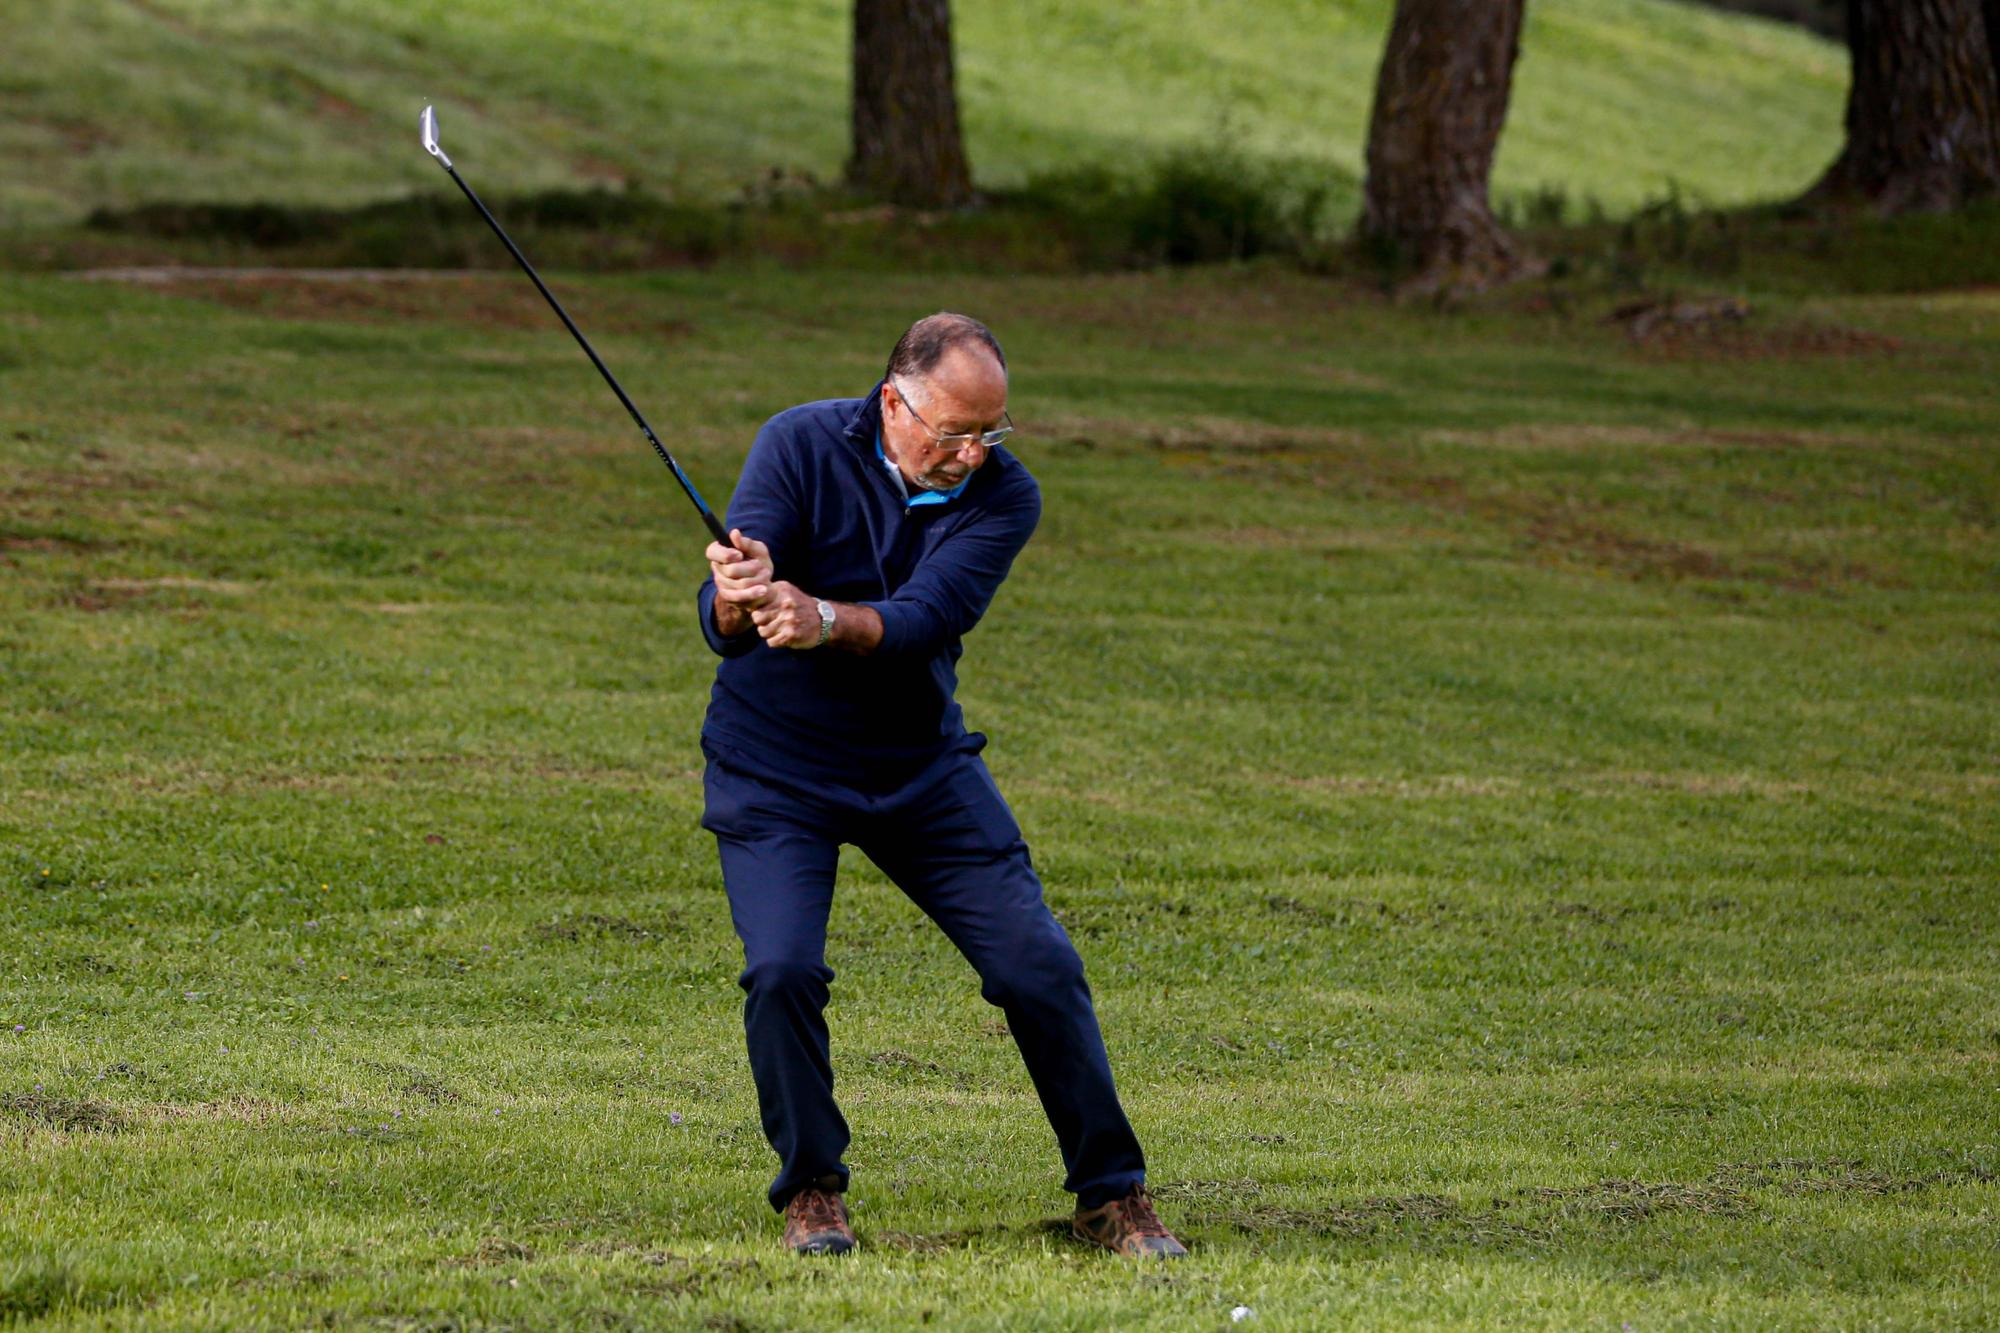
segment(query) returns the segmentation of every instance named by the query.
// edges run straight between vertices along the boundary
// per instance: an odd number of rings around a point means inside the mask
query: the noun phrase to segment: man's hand
[[[705,553],[711,567],[717,589],[714,610],[716,628],[724,637],[733,637],[750,627],[750,610],[764,604],[771,592],[774,570],[767,545],[743,535],[739,529],[731,529],[731,546],[712,541]]]
[[[776,581],[770,584],[767,597],[748,613],[758,632],[768,646],[811,650],[819,644],[821,621],[816,599],[789,582]]]

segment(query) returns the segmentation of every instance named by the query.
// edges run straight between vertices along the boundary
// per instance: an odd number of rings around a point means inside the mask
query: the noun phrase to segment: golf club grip
[[[444,168],[531,280],[616,395],[660,458],[669,468],[702,517],[707,527],[716,540],[727,545],[728,539],[720,521],[671,454],[660,441],[648,423],[585,336],[518,247],[472,189],[448,162],[442,162]]]
[[[704,507],[702,511],[702,515],[711,534],[718,543],[727,546],[731,544],[728,536],[720,520],[713,511]]]

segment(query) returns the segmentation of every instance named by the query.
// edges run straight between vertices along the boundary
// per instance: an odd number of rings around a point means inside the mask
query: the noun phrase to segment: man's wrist
[[[725,601],[718,597],[713,601],[712,620],[717,633],[724,638],[736,637],[752,626],[751,618],[743,608],[734,603]]]
[[[823,598],[815,598],[815,606],[819,617],[820,628],[814,648],[824,647],[832,637],[837,619],[837,608],[835,603]]]

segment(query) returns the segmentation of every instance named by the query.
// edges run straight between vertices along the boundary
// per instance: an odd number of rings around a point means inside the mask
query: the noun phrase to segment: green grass
[[[189,199],[352,205],[444,184],[414,139],[417,108],[435,99],[452,152],[481,189],[529,190],[631,179],[700,200],[732,192],[774,168],[836,177],[847,147],[848,7],[844,0],[773,0],[753,6],[608,0],[526,7],[500,0],[228,0],[61,0],[10,31],[0,94],[0,226],[70,222],[92,208]],[[1331,186],[1351,204],[1361,170],[1367,115],[1390,6],[1384,0],[1208,2],[1169,0],[1092,6],[1039,1],[960,7],[956,16],[964,127],[977,178],[993,187],[1085,162],[1124,164],[1188,145],[1227,142]],[[1798,192],[1836,152],[1847,60],[1836,45],[1780,25],[1660,0],[1547,0],[1532,6],[1495,185],[1505,195],[1549,187],[1621,212],[1675,183],[1705,202],[1736,203]]]
[[[1273,269],[1017,281],[723,271],[563,281],[580,321],[718,501],[758,420],[791,401],[864,389],[904,320],[941,305],[977,310],[1008,340],[1021,445],[1047,496],[1045,524],[968,649],[962,697],[1089,969],[1121,1086],[1191,1260],[1164,1274],[1082,1251],[1043,1224],[1065,1211],[1053,1143],[1011,1044],[950,946],[864,863],[844,873],[833,928],[835,1062],[852,1123],[859,1257],[804,1264],[780,1253],[739,1025],[738,954],[699,811],[697,729],[713,664],[691,626],[699,527],[528,286],[507,275],[392,287],[122,288],[49,276],[0,278],[0,1197],[0,1309],[54,1328],[187,1327],[1222,1327],[1240,1302],[1262,1330],[1350,1325],[1991,1327],[2000,1317],[1995,1249],[2000,553],[2000,297],[1761,298],[1749,324],[1650,346],[1532,289],[1446,320]]]

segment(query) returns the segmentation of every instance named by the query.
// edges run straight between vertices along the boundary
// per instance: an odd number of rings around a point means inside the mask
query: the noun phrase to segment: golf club
[[[714,540],[726,546],[731,543],[719,519],[700,495],[693,483],[663,444],[587,339],[514,242],[455,168],[439,142],[434,108],[426,104],[420,116],[422,147],[434,157],[480,213],[554,310],[635,421],[658,456],[667,465],[700,514]]]

